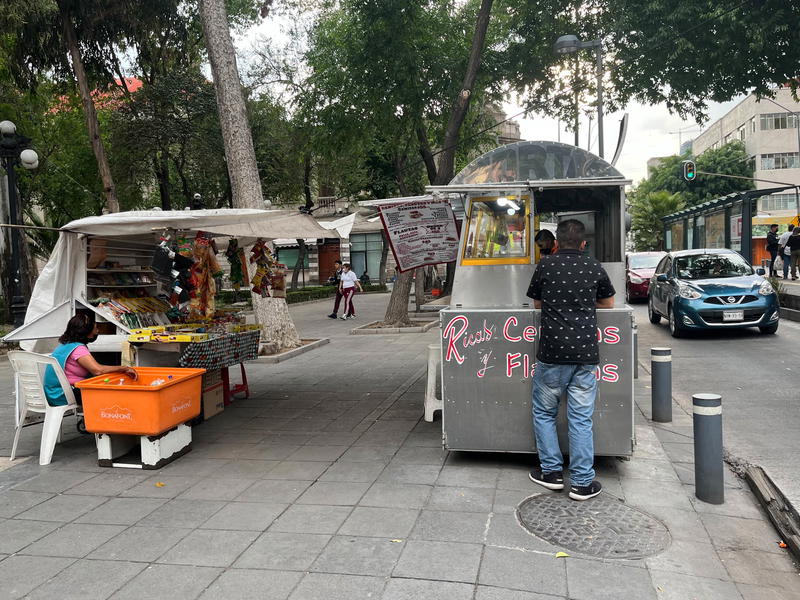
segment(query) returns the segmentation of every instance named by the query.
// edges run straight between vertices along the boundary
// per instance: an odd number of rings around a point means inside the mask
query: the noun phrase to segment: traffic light
[[[696,166],[694,161],[690,160],[682,160],[683,171],[683,175],[686,180],[690,182],[694,181],[696,178]]]

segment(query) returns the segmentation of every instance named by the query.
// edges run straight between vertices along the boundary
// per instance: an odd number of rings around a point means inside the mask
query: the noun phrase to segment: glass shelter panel
[[[704,247],[709,248],[725,248],[725,211],[719,211],[705,217],[705,242]]]
[[[469,265],[492,264],[525,264],[530,262],[530,233],[528,228],[529,196],[480,197],[472,198],[462,259],[462,264]]]

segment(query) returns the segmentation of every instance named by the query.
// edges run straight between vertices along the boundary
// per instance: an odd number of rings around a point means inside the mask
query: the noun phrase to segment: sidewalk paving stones
[[[516,508],[530,496],[549,494],[528,480],[532,456],[442,451],[442,423],[421,420],[428,344],[437,340],[438,331],[400,336],[350,336],[347,325],[327,319],[328,302],[291,307],[302,337],[330,337],[332,343],[278,364],[249,364],[250,398],[236,400],[219,415],[193,429],[193,451],[156,472],[98,468],[93,439],[70,432],[47,467],[39,467],[37,428],[25,429],[19,452],[32,458],[0,472],[0,598],[232,599],[297,600],[650,600],[800,600],[800,574],[750,492],[730,471],[726,472],[726,504],[710,505],[695,499],[691,417],[673,406],[673,423],[654,425],[647,420],[649,396],[647,372],[635,382],[637,447],[630,462],[600,456],[595,467],[607,496],[652,516],[668,528],[672,543],[661,553],[639,560],[604,559],[576,552],[558,559],[555,553],[565,550],[522,528]],[[364,296],[358,308],[364,319],[380,319],[388,296]],[[347,364],[358,366],[347,389],[339,384]],[[7,422],[12,406],[0,397],[0,417]],[[0,360],[0,381],[10,382],[8,365]],[[591,502],[567,505],[576,511],[593,511]],[[11,440],[1,439],[0,448],[7,451]]]

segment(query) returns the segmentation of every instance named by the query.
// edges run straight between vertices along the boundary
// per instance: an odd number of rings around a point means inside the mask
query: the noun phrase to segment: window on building
[[[372,280],[378,280],[380,275],[380,264],[383,247],[382,234],[378,233],[351,234],[349,239],[351,244],[350,259],[352,269],[359,278],[366,271]]]
[[[738,136],[741,141],[744,141],[746,138],[746,129],[744,126],[738,129]]]
[[[732,136],[732,134],[728,134],[724,136],[724,144],[728,144],[731,140]]]
[[[795,193],[781,193],[762,197],[760,200],[760,209],[765,211],[795,210],[797,203]]]
[[[760,115],[760,126],[761,130],[791,129],[797,127],[797,116],[795,115],[783,112],[784,113],[769,113]]]
[[[761,155],[761,170],[791,169],[800,167],[800,160],[797,152],[791,153],[781,153],[765,154]]]
[[[751,133],[754,133],[756,130],[756,121],[755,117],[752,117],[750,121],[750,126]]]

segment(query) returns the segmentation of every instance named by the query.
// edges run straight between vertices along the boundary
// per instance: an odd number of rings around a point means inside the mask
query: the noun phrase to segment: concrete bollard
[[[693,419],[695,474],[695,494],[698,499],[711,504],[724,504],[724,477],[722,431],[722,417],[721,396],[716,394],[694,394],[693,399]]]
[[[671,348],[651,348],[651,398],[652,420],[656,422],[668,423],[672,421],[672,404],[671,400],[672,378],[672,365]]]

